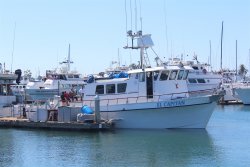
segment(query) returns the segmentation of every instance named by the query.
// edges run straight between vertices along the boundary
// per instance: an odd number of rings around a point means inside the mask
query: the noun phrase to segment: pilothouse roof
[[[141,69],[136,69],[128,71],[129,74],[135,73],[148,72],[155,71],[170,70],[181,70],[179,69],[191,70],[192,68],[188,66],[181,67],[177,66],[159,66],[161,67],[156,67]]]

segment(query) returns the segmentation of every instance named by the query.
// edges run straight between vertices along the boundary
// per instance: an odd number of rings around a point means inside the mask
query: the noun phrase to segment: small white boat
[[[184,61],[177,58],[170,59],[170,61],[166,64],[171,65],[175,65],[182,64],[183,66],[187,66],[191,67],[191,70],[189,70],[189,73],[187,81],[188,83],[188,89],[190,92],[190,96],[205,95],[209,94],[213,94],[215,92],[220,88],[222,81],[222,75],[218,73],[214,72],[208,70],[209,65],[204,63],[200,63],[197,59],[196,55],[195,58],[196,62],[192,61]]]
[[[154,45],[150,35],[142,35],[141,31],[135,34],[133,34],[130,30],[127,35],[133,39],[131,40],[137,39],[137,46],[126,47],[124,48],[140,49],[141,66],[140,69],[129,70],[127,75],[123,75],[123,78],[101,79],[96,80],[91,77],[84,90],[84,99],[83,104],[94,108],[93,98],[98,95],[100,99],[100,113],[102,118],[115,123],[115,128],[151,128],[155,129],[170,128],[206,128],[208,122],[212,114],[217,101],[222,95],[211,95],[191,97],[190,96],[187,84],[188,73],[191,69],[190,67],[181,65],[163,66],[148,68],[143,64],[144,50]]]
[[[223,71],[222,70],[223,79],[221,87],[222,90],[225,91],[225,94],[221,100],[222,103],[228,103],[241,102],[241,101],[238,94],[235,90],[235,89],[233,88],[238,87],[239,83],[235,81],[239,80],[238,79],[238,76],[237,76],[235,71],[227,70]]]
[[[60,63],[61,64],[66,64],[66,66],[61,66],[63,67],[53,70],[47,70],[46,73],[45,81],[35,82],[28,83],[26,87],[25,92],[26,95],[28,100],[47,100],[51,98],[54,98],[55,95],[59,96],[64,92],[70,92],[74,90],[74,93],[78,93],[76,92],[81,88],[83,88],[86,83],[81,75],[75,71],[71,71],[70,68],[70,64],[73,63],[70,59],[70,45],[69,47],[69,51],[68,58],[67,60]]]
[[[0,62],[0,108],[4,107],[5,106],[9,106],[16,102],[16,98],[11,91],[11,90],[10,86],[14,84],[14,83],[18,77],[19,76],[14,73],[11,73],[11,72],[2,68],[2,64]]]

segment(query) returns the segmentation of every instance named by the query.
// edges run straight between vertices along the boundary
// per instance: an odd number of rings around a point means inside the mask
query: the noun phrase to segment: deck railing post
[[[98,95],[96,95],[95,98],[95,122],[98,123],[100,122],[100,99]]]

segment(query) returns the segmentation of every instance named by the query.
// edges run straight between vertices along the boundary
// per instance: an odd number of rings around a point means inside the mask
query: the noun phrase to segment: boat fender
[[[94,76],[93,75],[89,75],[88,78],[87,83],[93,83],[94,81]]]
[[[81,112],[84,114],[93,114],[93,111],[89,106],[85,105],[81,108]]]

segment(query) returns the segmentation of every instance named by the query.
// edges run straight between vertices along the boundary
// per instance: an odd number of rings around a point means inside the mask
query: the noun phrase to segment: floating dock
[[[107,120],[101,120],[100,115],[100,106],[99,108],[100,102],[99,97],[96,97],[95,102],[95,107],[94,114],[90,107],[85,107],[87,106],[82,107],[70,106],[65,106],[59,105],[59,102],[57,100],[57,104],[53,106],[47,102],[41,105],[37,102],[28,107],[29,110],[23,106],[19,106],[11,108],[11,107],[0,110],[3,116],[0,116],[0,127],[11,128],[22,128],[43,129],[58,130],[81,131],[98,131],[109,130],[114,129],[114,125]],[[82,113],[87,111],[92,113]]]
[[[223,105],[234,105],[243,104],[243,102],[239,100],[220,100],[219,99],[218,104]]]
[[[69,122],[68,123],[64,122],[51,121],[43,122],[34,122],[30,121],[27,119],[18,118],[14,117],[2,117],[4,118],[0,118],[0,127],[5,128],[23,128],[40,129],[59,130],[79,131],[99,131],[110,130],[114,127],[109,123],[105,122],[97,123],[89,123]]]

